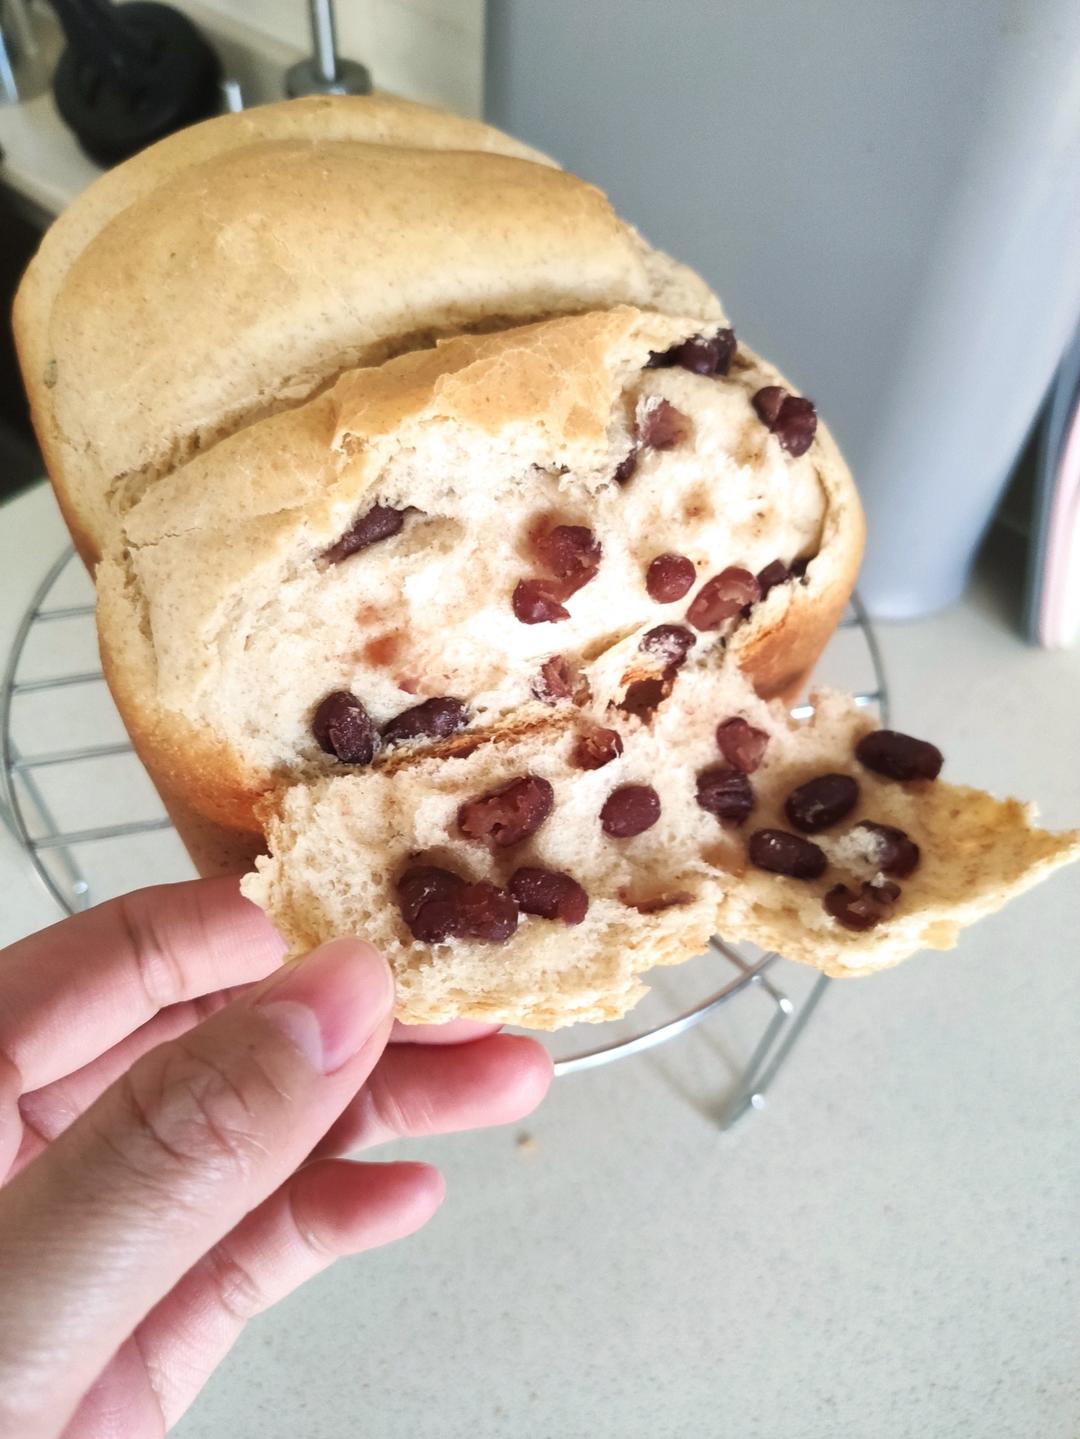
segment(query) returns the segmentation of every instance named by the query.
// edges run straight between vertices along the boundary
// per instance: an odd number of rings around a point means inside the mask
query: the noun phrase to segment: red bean
[[[565,597],[562,587],[553,582],[541,579],[529,579],[518,582],[512,597],[512,607],[516,618],[523,624],[533,624],[562,621],[569,618],[569,612],[560,601]]]
[[[465,881],[451,871],[435,866],[418,866],[404,872],[396,884],[402,916],[414,937],[426,943],[440,943],[454,932],[455,922],[454,897],[464,887]]]
[[[556,577],[568,581],[572,586],[571,593],[593,578],[598,570],[602,554],[602,549],[592,530],[582,526],[558,525],[534,538],[533,546],[538,558]]]
[[[488,882],[481,881],[464,887],[452,899],[455,919],[454,935],[459,938],[503,942],[516,931],[519,919],[517,903],[509,893]]]
[[[856,758],[866,767],[888,778],[900,781],[936,779],[942,767],[944,755],[933,744],[892,730],[881,729],[863,736],[858,742],[855,749]]]
[[[701,375],[727,375],[737,348],[737,342],[733,330],[726,328],[718,330],[712,337],[695,336],[674,345],[664,352],[652,352],[645,368],[666,368],[677,366]]]
[[[748,844],[749,859],[758,867],[787,877],[802,879],[816,879],[824,873],[828,863],[826,855],[817,844],[800,836],[776,829],[759,829],[751,834]]]
[[[568,925],[578,925],[585,917],[589,904],[587,893],[580,884],[567,874],[538,867],[522,867],[515,871],[509,882],[509,889],[522,912],[551,920],[559,920]]]
[[[714,766],[700,773],[696,782],[696,797],[698,805],[719,819],[738,825],[744,823],[754,806],[755,798],[751,783],[746,773],[738,769],[721,766]]]
[[[761,420],[771,429],[778,418],[787,392],[780,386],[771,385],[759,389],[752,397],[752,405]]]
[[[692,430],[689,418],[664,398],[651,403],[645,414],[642,424],[641,441],[644,446],[657,450],[664,451],[674,448],[688,439]]]
[[[792,572],[782,560],[774,560],[762,569],[756,576],[762,599],[766,597],[772,588],[787,582],[792,578]]]
[[[440,943],[449,938],[503,941],[513,935],[518,923],[518,908],[513,898],[505,891],[487,882],[468,883],[452,872],[435,866],[417,866],[406,871],[396,883],[402,915],[415,938],[425,943]]]
[[[751,605],[759,599],[760,593],[756,578],[747,570],[737,567],[730,567],[706,581],[692,602],[687,612],[687,620],[699,631],[715,630],[726,620],[739,614],[747,605]]]
[[[649,595],[659,603],[671,603],[684,597],[693,585],[696,577],[696,567],[689,558],[675,553],[665,553],[655,557],[650,563],[646,576],[646,588]]]
[[[854,828],[869,832],[875,838],[877,853],[874,861],[883,873],[899,878],[906,878],[918,867],[921,856],[920,848],[901,828],[864,820]]]
[[[879,886],[863,882],[858,893],[844,884],[837,884],[827,892],[823,900],[824,909],[844,927],[852,931],[863,932],[872,928],[891,915],[896,900],[901,892],[899,886],[887,881]]]
[[[463,701],[450,697],[438,697],[427,700],[400,713],[383,726],[382,737],[385,743],[392,744],[417,738],[443,738],[465,727],[469,719],[469,712]]]
[[[794,457],[804,454],[809,448],[815,436],[817,424],[816,408],[810,399],[791,395],[780,386],[767,386],[756,392],[752,399],[753,407],[783,448]]]
[[[696,643],[696,636],[688,629],[682,626],[668,624],[655,627],[646,633],[639,643],[639,651],[651,655],[660,661],[666,669],[678,668],[685,660],[689,651]]]
[[[627,785],[616,789],[609,795],[600,812],[601,825],[606,834],[615,838],[627,838],[637,836],[655,825],[661,813],[661,806],[658,794],[650,785]]]
[[[316,709],[312,719],[312,733],[322,749],[344,763],[359,765],[370,764],[379,745],[374,723],[362,702],[348,691],[336,691],[325,697]]]
[[[355,520],[348,530],[332,545],[325,550],[320,558],[328,564],[336,564],[365,548],[398,533],[402,528],[407,510],[376,504]]]
[[[618,465],[614,472],[614,479],[618,485],[623,486],[631,479],[637,467],[639,455],[636,445]]]
[[[504,848],[520,842],[536,832],[552,812],[554,804],[554,794],[551,784],[544,778],[527,774],[485,794],[463,803],[458,810],[458,828],[469,838],[485,842],[496,848]]]
[[[847,774],[830,773],[811,779],[791,792],[785,802],[785,813],[790,824],[804,833],[817,833],[831,826],[848,815],[858,802],[859,790],[857,781]]]
[[[573,762],[577,768],[584,770],[594,770],[604,767],[623,753],[623,743],[618,733],[611,729],[598,727],[581,733],[578,738],[573,753]]]
[[[532,685],[532,691],[535,697],[543,703],[552,705],[572,696],[577,676],[570,662],[562,655],[555,655],[543,663],[537,676]]]
[[[756,771],[762,762],[769,742],[769,735],[764,731],[749,724],[743,717],[735,716],[719,723],[716,733],[716,740],[719,750],[729,765],[748,774]]]

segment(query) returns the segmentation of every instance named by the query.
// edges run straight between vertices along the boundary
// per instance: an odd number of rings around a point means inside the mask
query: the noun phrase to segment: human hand
[[[208,880],[144,890],[63,922],[0,953],[0,1183],[0,1373],[1,1439],[146,1439],[163,1434],[186,1408],[250,1319],[337,1258],[402,1237],[425,1224],[444,1196],[440,1173],[423,1163],[352,1163],[335,1156],[400,1135],[421,1135],[505,1122],[527,1113],[545,1093],[552,1067],[541,1045],[476,1025],[392,1031],[392,980],[385,961],[362,941],[339,940],[280,970],[282,946],[263,915],[240,897],[235,880]]]

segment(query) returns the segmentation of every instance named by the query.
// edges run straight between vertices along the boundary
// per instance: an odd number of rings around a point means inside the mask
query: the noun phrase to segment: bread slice
[[[873,725],[851,702],[836,694],[818,694],[812,720],[796,724],[780,702],[762,702],[730,659],[689,664],[648,722],[619,713],[566,711],[531,731],[485,743],[463,758],[426,757],[391,775],[377,770],[290,786],[266,805],[270,853],[242,883],[245,894],[266,909],[295,953],[337,934],[362,934],[386,952],[395,970],[401,1019],[432,1022],[460,1016],[546,1029],[621,1016],[646,992],[642,977],[653,965],[675,963],[702,951],[713,932],[756,943],[837,976],[864,975],[896,963],[917,950],[952,948],[959,930],[1080,854],[1080,832],[1056,835],[1034,828],[1031,807],[939,781],[896,782],[869,770],[854,758],[854,745]],[[517,869],[536,866],[571,875],[588,893],[588,912],[578,925],[522,913],[516,931],[502,943],[452,937],[436,945],[417,942],[403,918],[395,881],[419,862],[445,867],[468,880],[504,887]],[[748,835],[762,827],[793,831],[783,805],[791,790],[826,772],[850,775],[858,782],[858,803],[843,819],[808,837],[825,852],[829,868],[817,879],[790,878],[758,868],[748,859]],[[861,934],[846,929],[827,913],[822,898],[836,884],[884,883],[878,840],[857,827],[864,819],[902,829],[922,850],[915,873],[896,880],[902,890],[887,918]],[[503,850],[470,840],[458,829],[459,806],[526,773],[549,781],[555,797],[552,812],[532,836]],[[754,807],[742,825],[722,822],[696,802],[698,776],[724,762],[716,745],[717,723],[737,716],[769,735],[763,762],[749,777]],[[658,821],[634,838],[611,838],[602,829],[601,812],[610,794],[628,785],[650,785],[661,801]],[[620,733],[624,752],[599,769],[581,770],[574,760],[580,734],[598,721]]]
[[[344,369],[430,344],[435,337],[626,302],[718,320],[720,305],[697,275],[649,248],[613,211],[603,194],[493,128],[386,97],[318,97],[220,117],[164,140],[96,182],[52,227],[23,279],[15,304],[14,329],[36,429],[66,518],[86,561],[92,565],[108,547],[117,516],[160,475],[244,424],[303,401]]]
[[[106,674],[141,755],[158,781],[213,823],[258,834],[257,802],[285,776],[323,774],[338,766],[313,733],[313,715],[328,694],[347,691],[360,698],[378,728],[428,698],[454,697],[468,710],[462,740],[541,719],[548,711],[543,674],[558,656],[578,687],[621,699],[636,680],[660,679],[667,662],[640,644],[657,625],[685,625],[687,611],[709,577],[732,566],[755,574],[774,561],[805,563],[803,578],[776,585],[748,616],[685,632],[699,655],[728,645],[764,694],[786,692],[811,668],[847,601],[861,554],[863,520],[850,477],[824,425],[802,455],[789,454],[755,411],[753,397],[783,378],[744,348],[735,351],[726,375],[653,362],[700,330],[700,321],[620,307],[482,336],[465,336],[344,376],[313,402],[249,426],[160,480],[124,517],[125,552],[98,566],[99,627]],[[549,574],[534,542],[557,523],[587,530],[600,551],[594,575],[564,602],[564,619],[525,624],[514,609],[518,583]],[[399,531],[335,563],[327,554],[374,505],[399,514]],[[690,565],[685,596],[665,603],[647,589],[650,563],[670,551]],[[647,439],[659,411],[677,427],[661,449]]]

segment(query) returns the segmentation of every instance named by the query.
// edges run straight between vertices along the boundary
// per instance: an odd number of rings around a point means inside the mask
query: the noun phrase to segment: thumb
[[[296,1168],[363,1084],[385,1046],[391,1024],[393,984],[386,962],[369,944],[338,939],[279,971],[257,989],[195,1029],[146,1055],[0,1194],[0,1432],[31,1436],[55,1433],[124,1338],[187,1269]]]

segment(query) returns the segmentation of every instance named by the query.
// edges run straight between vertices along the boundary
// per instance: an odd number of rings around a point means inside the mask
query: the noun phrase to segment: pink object
[[[1038,639],[1047,648],[1063,648],[1074,642],[1080,630],[1080,397],[1075,402],[1057,468],[1047,534],[1045,566],[1038,613]]]

